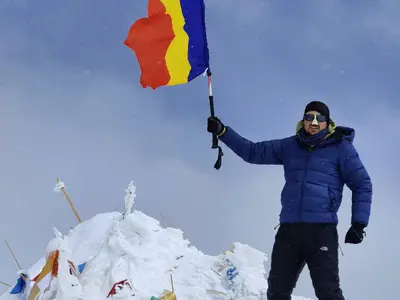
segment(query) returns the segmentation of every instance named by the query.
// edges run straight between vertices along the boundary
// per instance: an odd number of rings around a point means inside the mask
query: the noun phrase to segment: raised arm
[[[225,127],[224,132],[218,138],[226,145],[235,153],[245,161],[252,164],[275,165],[283,165],[282,156],[282,140],[274,140],[258,142],[253,142],[245,138],[240,135],[230,127]]]
[[[264,141],[255,143],[241,136],[230,127],[225,126],[217,117],[208,117],[207,131],[218,135],[219,139],[235,153],[245,161],[252,164],[277,165],[283,165],[283,144],[282,140],[278,140]]]

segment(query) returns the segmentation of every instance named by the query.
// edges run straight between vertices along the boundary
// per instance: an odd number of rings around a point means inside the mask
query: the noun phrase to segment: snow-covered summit
[[[28,299],[32,300],[47,299],[67,300],[136,299],[150,300],[163,299],[188,299],[192,300],[201,299],[266,299],[267,282],[264,276],[264,264],[267,259],[265,254],[247,245],[234,242],[232,249],[217,256],[206,255],[192,245],[184,238],[182,230],[171,228],[163,228],[157,220],[137,210],[131,211],[135,195],[135,188],[131,182],[127,190],[128,195],[125,197],[126,211],[122,213],[116,212],[99,214],[88,220],[81,223],[64,235],[54,228],[54,238],[48,243],[43,257],[28,270],[23,272],[29,279],[22,293],[11,294],[11,290],[18,291],[14,286],[1,296],[0,300]],[[305,298],[294,297],[293,300],[305,300]]]

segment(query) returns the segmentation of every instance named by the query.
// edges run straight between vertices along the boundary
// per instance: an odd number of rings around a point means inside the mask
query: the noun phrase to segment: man
[[[344,183],[352,190],[352,224],[345,237],[345,243],[357,244],[362,241],[369,221],[372,192],[371,180],[352,142],[355,135],[354,129],[348,127],[336,126],[330,115],[329,109],[323,102],[313,101],[306,106],[302,120],[298,122],[295,135],[285,138],[254,143],[242,137],[230,127],[224,125],[218,118],[212,117],[208,119],[208,132],[217,134],[220,140],[245,161],[252,164],[283,165],[286,181],[281,194],[280,226],[276,235],[271,257],[271,268],[268,279],[268,300],[290,300],[292,292],[305,265],[308,265],[316,296],[320,300],[345,300],[339,283],[337,213],[341,204]]]

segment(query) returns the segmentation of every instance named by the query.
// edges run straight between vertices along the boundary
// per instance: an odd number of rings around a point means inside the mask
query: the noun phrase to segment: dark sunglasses
[[[314,119],[315,116],[317,120],[319,122],[326,122],[327,120],[326,116],[322,115],[305,114],[304,116],[304,120],[311,121],[315,120]]]

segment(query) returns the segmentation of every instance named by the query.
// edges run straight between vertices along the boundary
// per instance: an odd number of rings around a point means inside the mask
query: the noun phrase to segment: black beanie
[[[305,114],[310,111],[316,111],[325,116],[326,117],[328,122],[329,122],[330,118],[330,112],[328,107],[325,103],[318,101],[311,101],[306,107],[304,113]]]

